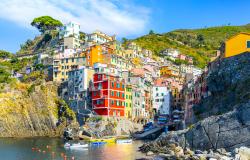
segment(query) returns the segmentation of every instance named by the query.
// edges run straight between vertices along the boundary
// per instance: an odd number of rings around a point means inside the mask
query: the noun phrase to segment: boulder
[[[240,159],[238,160],[250,160],[250,148],[244,147],[240,147],[238,150],[238,154],[235,156]]]

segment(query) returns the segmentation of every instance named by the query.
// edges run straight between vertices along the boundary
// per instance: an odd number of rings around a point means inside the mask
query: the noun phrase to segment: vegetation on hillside
[[[33,65],[34,59],[35,58],[29,58],[17,59],[13,54],[6,51],[0,51],[0,83],[9,83],[13,80],[11,76],[13,72],[24,72],[27,65]],[[4,60],[7,58],[9,58],[9,60]]]
[[[215,27],[200,29],[188,29],[176,30],[171,32],[160,34],[156,34],[152,31],[150,31],[150,34],[140,37],[130,41],[134,41],[140,46],[147,49],[152,50],[155,55],[160,55],[159,53],[166,48],[170,48],[179,49],[182,53],[187,55],[193,57],[195,65],[202,68],[209,62],[211,56],[215,56],[217,50],[220,46],[223,41],[232,36],[240,32],[250,32],[250,25],[245,25],[243,26],[227,26]],[[124,41],[127,43],[129,41]]]
[[[53,18],[49,16],[42,16],[40,17],[34,18],[32,22],[31,21],[31,25],[37,28],[41,33],[42,34],[34,38],[34,40],[32,40],[28,39],[25,43],[20,45],[20,50],[16,53],[19,54],[31,54],[41,52],[41,51],[45,52],[49,52],[53,51],[50,49],[57,46],[59,42],[58,39],[58,31],[59,27],[63,26],[63,25],[60,21]]]

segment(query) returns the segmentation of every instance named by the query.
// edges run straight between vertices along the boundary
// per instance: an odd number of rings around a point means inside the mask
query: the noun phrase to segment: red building
[[[93,77],[93,84],[91,89],[92,93],[92,105],[93,109],[98,115],[107,116],[114,116],[123,117],[125,113],[125,85],[124,87],[125,82],[122,78],[105,73],[95,73]]]

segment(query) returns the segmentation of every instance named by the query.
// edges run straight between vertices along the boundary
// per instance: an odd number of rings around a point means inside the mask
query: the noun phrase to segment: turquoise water
[[[137,152],[138,148],[142,143],[138,141],[133,141],[133,144],[112,144],[108,145],[108,144],[100,146],[90,146],[86,149],[81,149],[75,150],[65,149],[63,146],[64,143],[62,139],[56,138],[23,138],[19,139],[13,138],[0,138],[0,160],[74,160],[132,160],[143,157],[142,153]]]

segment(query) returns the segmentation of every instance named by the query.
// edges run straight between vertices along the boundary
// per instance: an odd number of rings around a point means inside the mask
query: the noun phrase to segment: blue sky
[[[19,49],[20,45],[28,39],[32,39],[40,33],[36,29],[31,27],[30,23],[34,17],[45,15],[49,15],[65,23],[72,20],[81,23],[81,31],[91,32],[97,29],[101,30],[109,34],[116,34],[120,39],[121,37],[134,38],[146,34],[151,29],[159,33],[167,32],[175,29],[194,28],[201,28],[205,27],[226,25],[230,23],[232,25],[241,25],[250,23],[250,16],[249,12],[250,0],[59,0],[7,0],[0,3],[0,49],[9,50],[7,51],[15,52]]]

